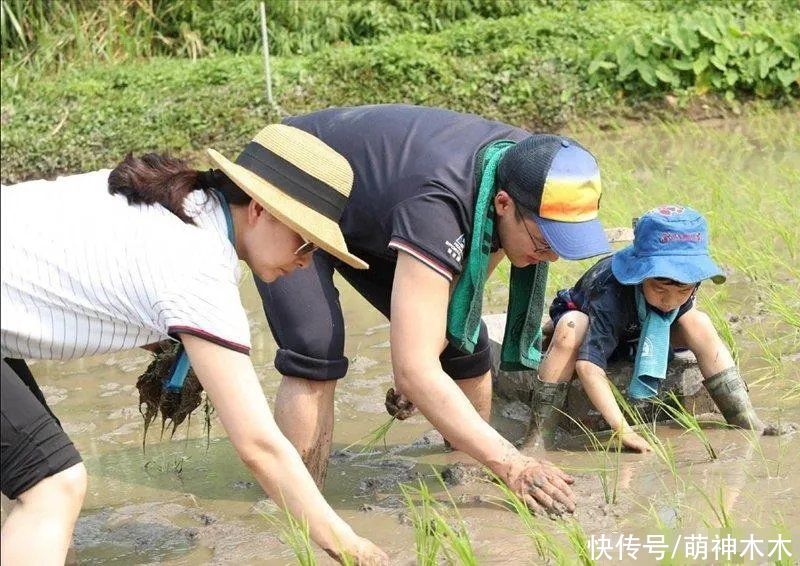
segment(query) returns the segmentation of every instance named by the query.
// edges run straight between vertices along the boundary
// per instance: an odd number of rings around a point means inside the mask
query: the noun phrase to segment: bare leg
[[[85,466],[81,463],[70,467],[43,480],[17,497],[17,503],[10,512],[2,528],[1,563],[6,564],[64,564],[69,548],[75,523],[77,520],[86,491],[87,477]]]
[[[710,319],[707,315],[693,308],[680,318],[674,333],[676,342],[682,341],[694,352],[704,379],[704,385],[729,424],[742,428],[762,432],[766,427],[755,412],[748,394],[747,387],[740,374],[728,349],[719,336]],[[782,432],[776,430],[777,435]]]
[[[694,353],[703,377],[707,379],[712,376],[735,365],[731,354],[714,327],[709,317],[704,313],[692,308],[678,319],[673,335],[673,345],[686,346]]]
[[[588,328],[588,317],[580,311],[569,311],[562,316],[555,328],[546,355],[539,368],[538,376],[533,384],[533,392],[531,404],[531,418],[527,434],[522,447],[522,451],[530,451],[540,444],[549,449],[555,447],[555,433],[561,419],[566,400],[569,382],[574,374],[577,355]]]
[[[539,368],[538,376],[541,381],[549,383],[556,383],[571,380],[574,375],[576,358],[588,328],[588,316],[579,311],[569,311],[562,316],[555,329],[546,354]]]
[[[277,392],[274,410],[276,422],[283,433],[294,446],[320,489],[323,487],[326,474],[332,439],[334,415],[334,394],[337,380],[323,381],[284,376]]]
[[[475,378],[461,379],[455,380],[455,382],[470,401],[475,409],[485,421],[489,422],[491,413],[492,397],[492,388],[491,371]]]

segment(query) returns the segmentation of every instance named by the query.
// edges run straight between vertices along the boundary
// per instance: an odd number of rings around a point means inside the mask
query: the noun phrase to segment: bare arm
[[[317,488],[298,454],[276,425],[250,360],[247,356],[188,334],[179,335],[198,378],[208,395],[237,452],[273,501],[288,509],[292,515],[308,522],[311,538],[331,555],[338,558],[344,551],[365,564],[378,564],[389,563],[386,555],[365,539],[358,537],[327,503]]]
[[[391,346],[393,367],[398,388],[416,405],[427,419],[456,447],[490,468],[533,507],[541,505],[554,508],[557,501],[570,510],[574,509],[573,493],[567,484],[571,478],[553,466],[521,455],[515,448],[480,417],[462,391],[442,369],[438,358],[446,344],[446,322],[450,282],[408,254],[400,252],[393,285],[391,307]]]
[[[641,452],[649,451],[650,448],[646,441],[633,431],[624,416],[614,396],[605,371],[594,363],[584,360],[577,360],[575,368],[578,376],[581,381],[584,391],[595,408],[599,411],[611,428],[619,434],[623,444],[632,449]]]

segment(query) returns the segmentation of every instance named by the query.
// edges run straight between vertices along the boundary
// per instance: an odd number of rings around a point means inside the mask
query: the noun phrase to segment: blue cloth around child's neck
[[[649,306],[644,296],[641,285],[637,285],[635,289],[635,296],[637,312],[641,325],[641,333],[639,338],[632,377],[628,391],[628,395],[633,399],[647,399],[658,395],[660,381],[665,379],[669,356],[670,336],[670,329],[680,309],[675,309],[667,313],[662,313]]]

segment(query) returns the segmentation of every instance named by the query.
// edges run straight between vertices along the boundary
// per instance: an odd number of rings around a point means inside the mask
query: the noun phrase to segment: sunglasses
[[[302,244],[294,251],[294,255],[299,257],[304,256],[313,252],[317,250],[318,246],[313,242],[308,241],[304,240]]]

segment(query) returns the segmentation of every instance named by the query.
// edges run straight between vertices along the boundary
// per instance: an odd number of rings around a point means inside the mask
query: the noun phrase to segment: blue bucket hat
[[[726,277],[710,256],[708,250],[708,232],[706,220],[700,213],[690,208],[676,205],[664,205],[651,210],[639,219],[634,229],[634,240],[633,244],[615,253],[612,258],[612,272],[621,284],[637,285],[647,278],[661,277],[670,279],[686,284],[694,284],[710,278],[716,284],[724,283]]]

